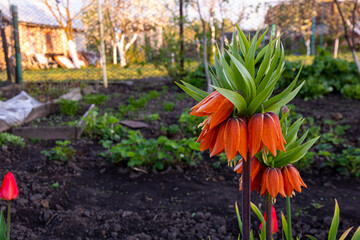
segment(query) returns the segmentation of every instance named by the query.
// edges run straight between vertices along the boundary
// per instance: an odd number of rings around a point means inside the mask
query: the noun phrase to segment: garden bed
[[[40,151],[51,149],[56,143],[52,140],[33,141],[26,140],[27,144],[25,148],[7,146],[0,149],[2,169],[2,177],[9,170],[13,171],[19,187],[20,195],[13,205],[12,239],[148,239],[209,239],[237,239],[239,231],[234,208],[235,201],[241,202],[241,194],[238,190],[238,176],[225,164],[218,164],[218,157],[208,159],[208,153],[204,153],[200,164],[193,166],[181,165],[166,166],[163,171],[154,170],[150,167],[127,167],[125,162],[113,163],[98,155],[106,150],[98,140],[86,137],[72,141],[71,145],[76,151],[70,162],[60,162],[47,159]],[[325,157],[315,156],[315,163],[301,173],[308,188],[293,198],[293,223],[294,235],[312,234],[319,239],[325,239],[331,223],[335,197],[338,201],[340,206],[340,233],[360,222],[360,208],[358,208],[360,196],[360,179],[341,174],[335,169],[328,166]],[[145,121],[149,127],[140,130],[147,139],[165,135],[170,139],[180,139],[185,135],[184,131],[173,133],[169,128],[178,123],[179,116],[183,113],[184,108],[189,108],[196,102],[186,96],[172,83],[166,85],[144,86],[140,82],[132,85],[124,84],[110,85],[109,89],[100,89],[100,93],[110,97],[99,105],[99,112],[114,113],[125,111],[121,114],[123,119]],[[360,116],[359,101],[345,99],[337,95],[330,95],[319,100],[306,101],[295,99],[296,112],[305,116],[311,116],[325,130],[329,125],[323,125],[323,119],[327,119],[351,126],[341,136],[350,146],[359,147],[359,122]],[[281,198],[277,198],[276,207],[279,220],[281,210],[284,211],[285,201]],[[252,197],[253,202],[261,204],[260,209],[264,212],[264,202],[253,192]],[[253,230],[258,231],[259,222],[253,214]],[[124,109],[131,102],[140,107],[134,110]],[[342,145],[329,151],[334,154],[342,151]],[[139,101],[143,96],[147,103]],[[275,239],[281,238],[279,232]]]
[[[83,119],[81,118],[85,118],[89,113],[95,106],[94,104],[90,105],[82,104],[80,108],[75,115],[65,115],[60,112],[59,108],[59,104],[55,103],[51,103],[52,105],[49,110],[45,116],[41,118],[37,118],[33,117],[32,121],[24,121],[27,123],[25,125],[19,126],[11,129],[11,133],[17,136],[34,139],[34,138],[50,140],[51,139],[78,139],[81,135],[86,125]],[[32,111],[33,115],[37,117],[36,111]],[[65,125],[71,123],[72,126],[67,126]],[[42,111],[40,116],[44,115]]]

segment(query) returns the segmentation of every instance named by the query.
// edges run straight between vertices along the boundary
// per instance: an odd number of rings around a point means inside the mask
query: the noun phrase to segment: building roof
[[[50,26],[59,27],[59,24],[48,8],[42,0],[0,0],[0,9],[2,13],[7,19],[11,19],[10,14],[11,14],[10,9],[10,5],[16,5],[18,9],[19,22],[32,23],[30,24],[46,25]],[[83,5],[83,1],[79,0],[70,0],[71,14],[73,15],[77,13],[81,9]],[[73,27],[75,28],[82,29],[82,24],[80,20],[75,19],[73,22]],[[55,1],[57,0],[49,0],[49,2]]]

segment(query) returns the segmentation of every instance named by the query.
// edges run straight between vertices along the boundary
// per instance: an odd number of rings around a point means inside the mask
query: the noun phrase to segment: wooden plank
[[[71,60],[68,58],[64,56],[55,56],[54,59],[61,67],[69,69],[73,69],[74,67],[74,66]]]
[[[149,125],[141,121],[129,120],[125,120],[118,122],[123,125],[131,128],[134,129],[148,128],[149,126]]]
[[[0,132],[2,132],[8,130],[10,127],[4,120],[0,119]]]
[[[24,123],[27,123],[35,119],[44,117],[51,113],[53,113],[57,111],[58,109],[58,104],[50,102],[48,102],[46,103],[41,105],[35,108],[33,108],[29,115],[28,115],[24,121]]]
[[[20,136],[24,138],[39,138],[49,140],[54,140],[73,139],[76,137],[77,127],[63,126],[61,127],[41,127],[39,128],[31,127],[13,128],[11,132],[15,135]]]

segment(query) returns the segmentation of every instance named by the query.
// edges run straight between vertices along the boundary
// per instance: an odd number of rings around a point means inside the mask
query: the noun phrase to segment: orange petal
[[[301,192],[301,186],[299,180],[300,175],[299,174],[295,167],[294,168],[291,164],[288,168],[289,174],[289,180],[291,184],[294,188],[296,191]]]
[[[269,169],[268,172],[266,180],[267,188],[269,194],[274,198],[275,198],[279,191],[279,176],[276,170],[277,169],[271,168],[267,168]]]
[[[207,133],[208,133],[209,129],[209,124],[207,123],[209,118],[210,118],[212,117],[208,117],[208,118],[204,120],[203,124],[204,124],[203,128],[197,140],[197,142],[201,142]]]
[[[225,148],[224,135],[226,124],[227,123],[223,123],[219,125],[219,129],[216,137],[216,141],[214,145],[214,147],[210,154],[210,157],[220,154],[224,149]]]
[[[267,112],[269,113],[265,113],[268,114],[273,119],[277,130],[278,136],[281,141],[282,142],[286,144],[286,142],[284,138],[282,133],[280,121],[278,115],[273,112]]]
[[[210,94],[205,98],[193,107],[192,106],[191,110],[196,111],[203,105],[209,101],[216,96],[220,94],[218,91],[214,91],[214,92]]]
[[[236,166],[235,165],[234,171],[240,174],[242,173],[243,169],[243,162],[241,158],[239,162]]]
[[[267,178],[268,172],[269,174],[268,168],[266,169],[265,170],[262,176],[261,187],[261,191],[260,195],[264,195],[267,191]]]
[[[234,105],[228,100],[226,98],[221,102],[223,103],[218,103],[218,110],[213,113],[210,123],[210,128],[212,128],[216,126],[220,123],[226,120],[230,115],[234,109]]]
[[[276,156],[277,152],[276,149],[277,135],[276,128],[275,124],[273,120],[269,115],[265,114],[264,117],[263,131],[262,140],[263,143],[269,150],[273,155],[274,156]]]
[[[251,163],[250,161],[251,167],[250,165],[251,173],[251,181],[255,180],[254,179],[262,169],[262,166],[258,159],[254,156],[250,158]]]
[[[284,190],[287,196],[290,197],[291,197],[292,194],[294,189],[292,186],[292,185],[289,180],[289,173],[287,168],[286,166],[282,168],[282,173],[284,184]]]
[[[197,112],[202,113],[213,113],[217,111],[220,109],[220,105],[223,101],[226,98],[223,95],[219,94],[218,94],[201,106],[200,107],[197,111]]]
[[[252,116],[249,122],[248,127],[248,142],[250,154],[252,156],[259,152],[261,144],[261,141],[263,133],[263,118],[264,118],[263,114],[259,113],[257,113]]]
[[[278,190],[280,194],[282,197],[286,197],[286,195],[284,189],[284,182],[283,178],[282,173],[279,168],[276,168],[277,174],[278,174],[279,182],[279,188]]]
[[[210,152],[211,151],[216,139],[216,135],[217,131],[216,130],[218,129],[209,129],[207,133],[205,135],[203,139],[200,143],[200,151],[204,151],[209,148],[210,148]]]
[[[248,150],[247,130],[247,128],[246,119],[241,117],[237,119],[239,124],[240,130],[240,139],[239,144],[237,148],[237,150],[240,154],[245,160],[245,161],[247,160]]]
[[[224,137],[225,145],[225,150],[226,156],[228,160],[232,160],[236,156],[237,150],[237,146],[239,145],[240,139],[240,129],[239,124],[237,120],[233,118],[231,118],[227,121],[226,125]]]

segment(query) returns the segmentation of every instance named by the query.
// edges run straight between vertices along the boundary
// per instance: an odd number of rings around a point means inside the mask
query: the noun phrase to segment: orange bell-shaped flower
[[[264,165],[260,163],[256,156],[254,156],[250,158],[251,180],[251,192],[255,190],[260,191],[260,186],[262,178],[262,174],[265,167]],[[234,171],[240,174],[242,173],[242,169],[243,163],[242,158],[234,169]],[[239,186],[240,191],[242,190],[242,186]]]
[[[10,201],[16,199],[19,195],[19,191],[14,177],[12,173],[10,172],[8,172],[4,178],[4,179],[1,186],[0,193],[0,198],[4,200]]]
[[[200,117],[209,116],[209,128],[213,128],[228,118],[234,109],[234,105],[226,98],[217,91],[215,91],[209,95],[200,102],[194,106],[191,110],[190,115],[198,116]]]
[[[236,154],[239,153],[245,160],[247,157],[247,126],[246,121],[243,117],[235,118],[229,118],[214,128],[210,128],[209,117],[203,122],[203,128],[201,133],[197,141],[200,142],[200,150],[203,151],[210,148],[210,157],[217,155],[225,151],[227,159],[231,160],[235,158]]]
[[[264,194],[268,193],[274,198],[279,194],[283,197],[285,197],[284,184],[284,182],[282,174],[280,169],[278,168],[271,168],[269,167],[264,170],[262,178],[261,187],[261,195],[266,195]]]
[[[277,155],[277,149],[285,152],[284,142],[286,143],[282,133],[279,119],[277,115],[273,112],[268,112],[264,114],[258,113],[253,115],[249,121],[248,128],[248,144],[251,157],[257,153],[265,147],[275,156]]]
[[[290,197],[292,196],[294,190],[298,191],[296,192],[301,192],[301,186],[307,188],[306,184],[303,181],[299,173],[295,167],[291,164],[288,164],[288,165],[282,168],[282,173],[284,181],[284,189],[287,196]]]

